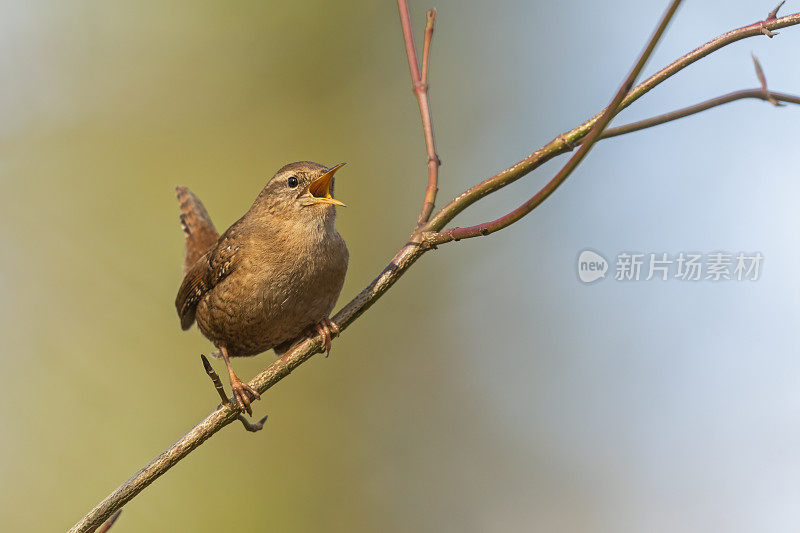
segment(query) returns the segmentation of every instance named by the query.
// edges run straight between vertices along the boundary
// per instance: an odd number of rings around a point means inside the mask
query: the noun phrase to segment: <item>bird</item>
[[[305,335],[315,332],[323,337],[325,354],[330,354],[331,338],[339,334],[339,328],[329,317],[342,289],[349,261],[349,251],[335,224],[337,206],[346,206],[334,197],[334,175],[345,163],[329,167],[308,161],[286,164],[268,181],[247,212],[220,236],[214,226],[203,203],[187,187],[177,186],[176,192],[180,207],[180,221],[185,237],[184,275],[175,302],[182,330],[188,330],[195,321],[203,335],[211,341],[226,364],[234,397],[240,409],[252,414],[251,401],[261,398],[258,392],[238,378],[231,365],[230,358],[254,356],[272,348],[280,356]]]

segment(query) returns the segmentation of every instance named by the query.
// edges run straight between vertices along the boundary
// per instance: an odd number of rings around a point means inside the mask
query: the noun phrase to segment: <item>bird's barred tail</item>
[[[212,222],[202,202],[186,187],[179,186],[175,189],[180,208],[180,223],[186,238],[186,250],[184,264],[184,273],[219,240],[219,235]]]

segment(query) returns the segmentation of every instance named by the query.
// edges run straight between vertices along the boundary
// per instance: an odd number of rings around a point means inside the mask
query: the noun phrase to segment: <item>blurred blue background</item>
[[[615,531],[796,531],[800,526],[800,399],[797,326],[798,268],[798,109],[745,100],[645,132],[601,142],[558,193],[523,221],[491,237],[444,246],[425,257],[335,344],[331,359],[314,358],[254,405],[271,416],[264,431],[254,436],[233,425],[200,448],[127,506],[114,531]],[[337,181],[337,195],[351,206],[340,211],[338,226],[350,245],[351,265],[340,305],[356,294],[406,240],[419,210],[426,178],[424,147],[394,2],[307,2],[0,2],[0,321],[5,379],[0,398],[0,515],[6,531],[65,531],[93,505],[213,409],[218,400],[198,360],[211,346],[195,329],[182,334],[173,307],[184,247],[172,187],[186,184],[203,199],[219,229],[239,218],[274,171],[289,161],[349,162]],[[431,98],[442,170],[439,205],[593,115],[608,102],[668,2],[440,2],[431,63]],[[680,73],[625,111],[615,124],[650,116],[736,89],[757,87],[749,52],[759,56],[773,90],[800,94],[800,28],[786,28],[776,39],[755,38],[736,43]],[[760,251],[766,259],[757,282],[578,282],[574,260],[587,247],[612,259],[617,252]],[[718,34],[766,17],[771,2],[686,1],[647,68],[647,75]],[[562,158],[476,205],[455,221],[461,226],[501,215],[531,195],[557,170]],[[234,363],[240,376],[248,379],[273,360],[269,354]],[[412,17],[420,43],[427,2],[411,1]]]

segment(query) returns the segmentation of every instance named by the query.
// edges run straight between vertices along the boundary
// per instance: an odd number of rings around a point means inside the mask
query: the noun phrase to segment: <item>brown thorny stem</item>
[[[417,100],[420,112],[427,154],[428,176],[428,182],[422,207],[418,220],[418,228],[427,223],[434,208],[436,195],[438,191],[438,171],[441,161],[436,153],[428,92],[428,77],[429,57],[436,14],[434,9],[428,10],[426,14],[426,24],[423,49],[422,66],[421,74],[417,59],[408,6],[406,0],[398,0],[398,7],[412,82],[412,89]]]
[[[596,140],[643,129],[743,98],[757,98],[769,101],[800,103],[800,97],[769,92],[765,88],[736,92],[669,114],[602,132],[602,127],[592,128],[597,124],[603,126],[618,112],[679,71],[722,47],[742,39],[759,35],[774,36],[774,30],[800,24],[800,12],[777,19],[774,12],[766,19],[721,35],[675,61],[629,91],[625,90],[649,55],[679,1],[673,1],[636,65],[610,105],[602,112],[579,126],[558,136],[552,141],[516,164],[460,194],[426,222],[418,225],[409,240],[375,279],[332,318],[342,332],[384,294],[422,254],[440,244],[466,236],[483,235],[482,228],[489,228],[491,232],[506,226],[504,217],[483,225],[441,231],[455,216],[481,198],[515,181],[556,156],[570,151],[581,143],[581,148],[557,175],[562,181],[577,164]],[[93,532],[108,518],[165,472],[216,433],[240,417],[238,406],[230,402],[224,403],[182,437],[111,493],[70,529],[70,533]],[[427,94],[427,59],[435,16],[429,11],[422,71],[415,79],[416,60],[406,0],[398,0],[405,41],[413,80],[419,79],[423,85],[414,84],[414,92],[419,102],[429,159],[429,180],[420,221],[433,210],[438,176],[438,159],[435,155]],[[249,385],[262,394],[322,349],[322,337],[317,336],[304,339],[253,379]],[[526,214],[553,192],[560,183],[553,178],[536,196],[505,217],[519,215],[519,209],[525,208]]]

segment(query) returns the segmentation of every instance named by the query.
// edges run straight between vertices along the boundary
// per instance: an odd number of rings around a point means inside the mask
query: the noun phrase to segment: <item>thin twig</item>
[[[229,404],[232,400],[227,397],[222,383],[219,377],[204,354],[201,354],[201,359],[205,370],[212,381],[217,392],[222,400],[222,404]],[[257,432],[261,430],[269,415],[265,415],[259,422],[251,422],[240,412],[237,418],[243,425],[246,430],[250,432]]]
[[[767,81],[762,67],[759,61],[755,55],[751,51],[751,56],[753,61],[757,76],[761,85],[763,96],[764,94],[765,99],[771,103],[776,107],[784,105],[774,98],[772,97],[767,85]]]
[[[585,157],[599,138],[606,126],[619,111],[620,105],[632,87],[680,4],[682,0],[673,0],[668,8],[646,46],[610,103],[595,123],[578,150],[549,182],[529,200],[511,212],[497,219],[487,222],[468,227],[446,230],[426,240],[433,245],[437,245],[450,241],[488,235],[504,228],[512,224],[529,213],[545,200],[566,180]]]
[[[605,139],[638,131],[689,116],[719,106],[738,100],[753,98],[769,102],[776,106],[784,106],[784,102],[789,103],[800,104],[800,97],[781,93],[774,93],[769,91],[765,74],[757,58],[751,54],[756,72],[761,88],[736,91],[690,106],[674,111],[618,127],[606,129],[600,139]]]
[[[434,215],[424,229],[427,232],[439,232],[462,211],[483,197],[504,187],[526,175],[548,161],[562,154],[570,151],[581,142],[601,116],[601,112],[577,127],[556,137],[550,142],[515,164],[483,181],[457,196]],[[776,29],[800,24],[800,12],[767,21],[760,21],[728,32],[715,38],[678,59],[654,74],[631,90],[620,105],[620,111],[628,106],[658,85],[685,68],[723,47],[743,39],[762,35],[761,28]]]
[[[781,93],[769,92],[765,94],[762,89],[750,89],[733,92],[690,106],[672,112],[613,128],[606,129],[601,138],[606,139],[638,131],[689,116],[719,106],[735,101],[745,99],[758,99],[779,105],[783,102],[800,104],[800,97]]]
[[[766,77],[762,68],[759,61],[755,55],[751,51],[751,57],[753,61],[756,74],[762,88],[762,92],[769,93],[767,85]]]
[[[114,513],[177,463],[223,428],[236,420],[239,412],[230,402],[218,408],[99,503],[71,529],[71,533],[94,531]],[[599,115],[577,128],[558,138],[510,169],[459,196],[426,224],[425,229],[438,231],[459,212],[479,198],[521,177],[537,166],[577,144],[599,119]],[[332,318],[342,332],[384,294],[430,247],[424,245],[421,234],[416,232],[374,280]],[[617,110],[622,109],[663,81],[695,61],[732,42],[760,34],[761,22],[727,33],[675,62],[630,91]],[[322,341],[318,336],[301,341],[252,380],[249,385],[262,394],[322,349]],[[769,30],[800,24],[800,13],[763,23]],[[412,40],[410,57],[415,57]],[[413,75],[415,62],[409,62]],[[401,24],[404,10],[401,9]]]
[[[441,161],[436,152],[430,108],[428,89],[428,68],[430,48],[436,14],[435,10],[428,10],[423,51],[423,74],[420,75],[407,0],[398,0],[398,7],[412,82],[413,91],[417,99],[421,117],[428,161],[428,182],[422,207],[418,220],[418,227],[426,223],[435,206],[435,201],[438,190],[438,171]]]
[[[429,9],[426,13],[426,23],[424,40],[422,62],[422,67],[421,80],[423,84],[428,84],[428,71],[430,50],[434,28],[434,23],[436,16],[436,9]]]

